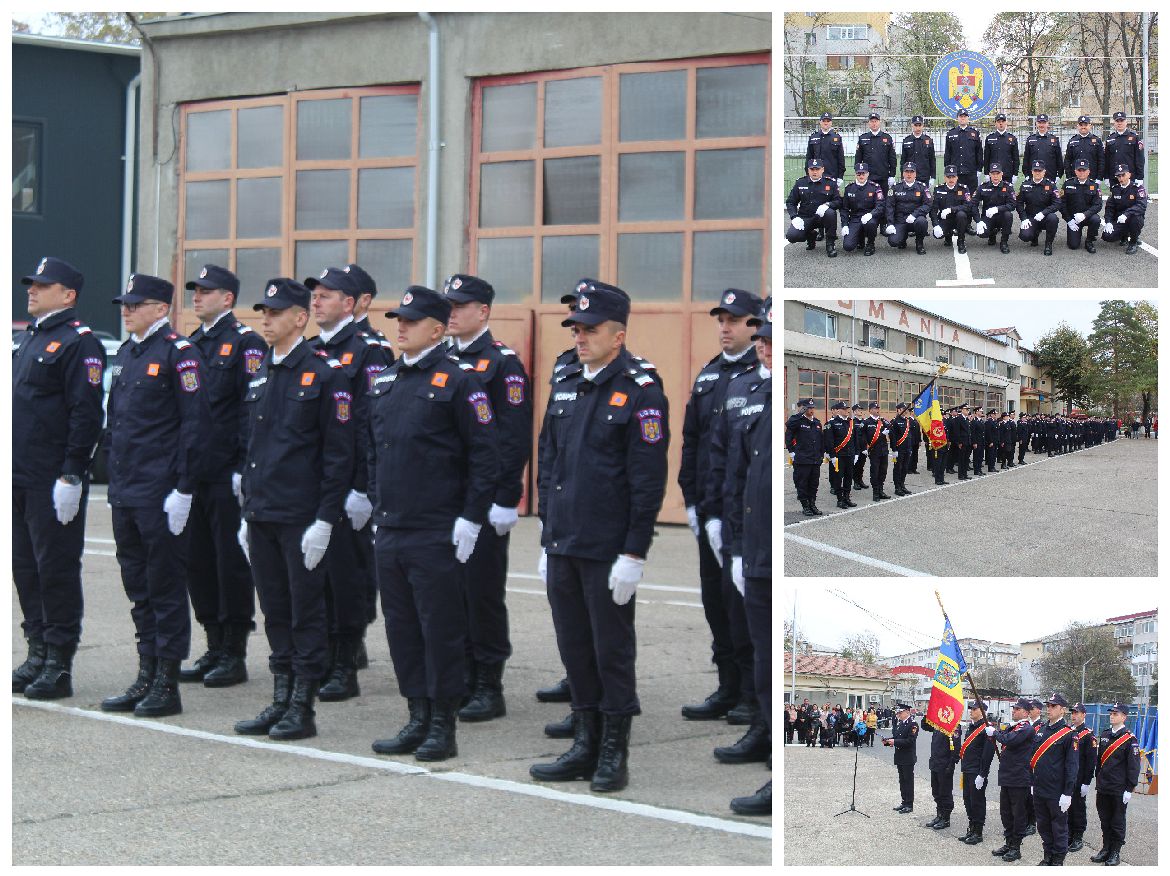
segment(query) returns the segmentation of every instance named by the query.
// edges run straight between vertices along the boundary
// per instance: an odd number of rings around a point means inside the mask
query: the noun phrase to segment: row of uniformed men
[[[986,817],[986,786],[993,759],[999,758],[1000,813],[1006,842],[991,854],[1008,862],[1020,860],[1022,839],[1039,832],[1042,842],[1042,865],[1063,865],[1067,854],[1081,850],[1088,822],[1086,802],[1091,783],[1096,780],[1096,807],[1102,830],[1102,847],[1090,860],[1116,866],[1126,838],[1126,808],[1139,780],[1140,748],[1137,738],[1125,727],[1130,706],[1118,702],[1109,711],[1110,728],[1097,738],[1085,724],[1086,707],[1079,702],[1070,707],[1063,696],[1054,692],[1047,701],[1020,699],[1012,707],[1012,723],[998,726],[988,720],[986,705],[978,700],[968,703],[970,724],[957,727],[951,737],[937,730],[926,720],[914,722],[908,704],[897,704],[897,718],[891,738],[883,743],[895,747],[894,760],[898,771],[901,802],[893,810],[903,814],[912,812],[917,729],[933,732],[928,763],[937,816],[923,826],[940,831],[950,827],[955,766],[959,764],[964,808],[968,818],[967,832],[958,840],[972,846],[982,842]],[[1040,713],[1047,706],[1047,723]]]

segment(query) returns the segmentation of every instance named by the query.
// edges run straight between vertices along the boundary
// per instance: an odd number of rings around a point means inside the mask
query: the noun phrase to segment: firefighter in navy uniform
[[[1012,723],[999,731],[989,722],[982,731],[999,746],[1000,760],[998,778],[1000,793],[1000,811],[1005,840],[1004,846],[992,851],[992,855],[1003,858],[1006,863],[1021,859],[1020,846],[1026,830],[1027,820],[1025,801],[1030,798],[1031,773],[1030,762],[1034,749],[1035,729],[1027,717],[1031,701],[1021,698],[1011,708]]]
[[[908,162],[914,163],[916,167],[920,169],[919,178],[929,189],[934,178],[936,163],[934,140],[923,131],[924,117],[920,115],[914,115],[911,121],[913,131],[903,139],[901,150],[901,165],[903,169]]]
[[[936,239],[942,239],[947,247],[952,246],[952,236],[958,234],[958,251],[961,255],[967,251],[965,239],[969,222],[974,213],[971,191],[958,182],[957,168],[953,165],[948,165],[944,170],[944,184],[938,186],[934,189],[931,206],[931,220],[933,234]]]
[[[884,491],[889,459],[889,425],[880,415],[880,405],[876,402],[871,402],[868,407],[869,414],[860,424],[859,436],[861,445],[869,459],[870,473],[870,483],[873,493],[873,502],[891,498]]]
[[[1048,131],[1049,117],[1041,112],[1036,118],[1037,130],[1029,135],[1026,140],[1022,157],[1024,169],[1031,169],[1037,160],[1043,161],[1049,176],[1054,181],[1063,175],[1063,157],[1059,137]]]
[[[254,589],[250,568],[236,537],[241,515],[239,497],[245,448],[239,443],[243,399],[268,347],[259,335],[236,318],[232,310],[238,298],[239,280],[230,270],[208,263],[185,287],[192,292],[192,310],[201,322],[189,338],[204,359],[212,438],[206,448],[205,473],[196,483],[190,520],[190,556],[188,568],[188,589],[195,618],[206,630],[207,650],[190,669],[180,670],[181,682],[202,681],[205,687],[220,688],[247,681],[246,650],[255,612]]]
[[[1038,699],[1031,699],[1029,703],[1029,718],[1034,730],[1033,743],[1033,753],[1039,743],[1039,735],[1046,723],[1042,714],[1044,703]],[[1036,834],[1035,798],[1032,793],[1026,802],[1027,823],[1024,835],[1029,836]],[[1001,469],[1008,467],[1001,465]],[[1030,785],[1034,792],[1034,787]]]
[[[959,182],[963,184],[968,191],[975,191],[980,184],[979,173],[984,164],[983,153],[983,145],[978,131],[969,125],[969,113],[961,108],[956,117],[957,125],[947,132],[943,161],[944,165],[953,165],[957,168]]]
[[[1080,793],[1078,780],[1080,765],[1079,745],[1075,733],[1064,718],[1067,702],[1059,693],[1053,693],[1047,701],[1048,721],[1038,734],[1036,750],[1032,757],[1033,783],[1033,795],[1038,830],[1043,842],[1044,864],[1062,865],[1068,850],[1068,814],[1074,794]]]
[[[854,420],[848,416],[848,406],[843,402],[837,401],[831,407],[832,412],[842,411],[842,414],[834,413],[824,426],[824,444],[825,460],[829,465],[829,479],[832,493],[837,497],[837,508],[857,507],[849,498],[853,483],[853,470],[858,454]]]
[[[912,494],[905,486],[905,479],[911,461],[913,433],[918,426],[913,418],[906,415],[908,404],[899,402],[895,407],[896,415],[890,422],[888,439],[891,453],[893,457],[892,476],[896,496],[902,496]]]
[[[869,165],[863,162],[855,169],[856,181],[846,186],[841,197],[843,249],[847,252],[853,252],[860,244],[864,243],[863,256],[871,256],[875,253],[874,243],[884,215],[885,196],[882,187],[869,179]]]
[[[971,435],[971,456],[973,476],[984,476],[983,468],[984,438],[986,422],[983,416],[983,410],[981,406],[976,406],[972,411],[972,415],[968,422]]]
[[[809,136],[806,151],[806,166],[809,159],[815,158],[820,160],[827,176],[837,180],[840,186],[844,184],[845,164],[842,135],[832,125],[833,116],[826,112],[821,115],[819,128]]]
[[[967,414],[970,406],[963,404],[957,408],[948,433],[952,440],[952,445],[957,454],[958,480],[969,480],[970,476],[968,474],[972,449],[972,435],[971,424]]]
[[[931,777],[931,792],[936,805],[936,817],[922,826],[936,830],[943,830],[950,828],[950,816],[954,808],[953,784],[955,767],[961,759],[961,745],[963,734],[961,722],[955,727],[953,735],[949,737],[936,729],[924,717],[921,722],[922,729],[932,733],[928,766]]]
[[[12,672],[13,691],[34,699],[57,699],[72,696],[72,662],[80,639],[83,604],[81,569],[91,459],[102,429],[102,378],[106,363],[104,349],[87,325],[76,318],[75,305],[85,280],[81,273],[65,261],[47,256],[21,282],[28,286],[28,313],[34,319],[27,330],[13,338],[12,499],[13,576],[23,618],[22,631],[29,644],[26,660]]]
[[[913,812],[914,784],[914,766],[917,760],[916,747],[919,725],[913,719],[910,706],[899,702],[895,707],[895,719],[891,737],[883,739],[883,745],[894,748],[894,763],[898,773],[901,804],[892,808],[896,813],[905,814]]]
[[[1116,175],[1117,182],[1111,187],[1109,196],[1105,203],[1102,240],[1106,242],[1123,241],[1127,242],[1126,253],[1130,255],[1136,253],[1140,243],[1140,233],[1144,225],[1148,197],[1144,188],[1131,179],[1130,166],[1124,163],[1116,165],[1113,169]]]
[[[1070,138],[1065,149],[1064,166],[1067,174],[1068,170],[1074,169],[1078,160],[1084,159],[1089,169],[1089,176],[1097,183],[1106,177],[1105,145],[1101,138],[1090,131],[1091,117],[1082,114],[1077,120],[1078,130]]]
[[[855,459],[852,470],[853,478],[853,490],[858,491],[869,488],[864,479],[867,453],[866,449],[864,429],[864,406],[859,403],[851,406],[850,414],[855,426]]]
[[[824,175],[824,167],[820,159],[808,159],[807,175],[797,180],[786,201],[786,207],[791,223],[786,233],[786,239],[793,243],[805,241],[807,250],[815,250],[817,238],[813,231],[823,230],[826,241],[825,250],[828,257],[836,257],[837,213],[841,203],[837,180]]]
[[[615,287],[593,281],[579,294],[576,310],[561,324],[571,327],[580,362],[561,371],[549,404],[538,489],[548,594],[561,658],[569,674],[574,721],[574,741],[570,749],[553,763],[532,765],[530,775],[539,781],[565,781],[592,777],[590,790],[607,792],[623,789],[628,783],[629,740],[632,717],[640,713],[635,674],[634,598],[666,488],[668,432],[664,394],[651,376],[637,366],[623,348],[629,316],[630,297]]]
[[[273,702],[255,718],[235,723],[236,733],[288,740],[316,736],[314,702],[328,661],[328,619],[325,604],[326,566],[323,562],[344,513],[344,502],[353,482],[355,407],[365,400],[352,398],[352,384],[339,362],[313,346],[302,336],[311,308],[311,291],[290,278],[275,278],[267,282],[263,297],[253,308],[262,314],[261,332],[270,346],[244,400],[245,467],[242,486],[243,516],[238,536],[249,557],[270,648],[269,668],[273,675]]]
[[[1045,240],[1043,252],[1045,256],[1052,256],[1052,243],[1060,225],[1061,205],[1059,194],[1060,190],[1053,179],[1046,175],[1046,166],[1043,160],[1034,160],[1031,166],[1031,176],[1022,182],[1016,199],[1016,210],[1021,220],[1019,235],[1021,241],[1030,243],[1032,247],[1038,246],[1040,233],[1044,232]]]
[[[1123,111],[1118,111],[1113,114],[1114,131],[1110,133],[1105,142],[1104,165],[1107,173],[1114,174],[1110,181],[1111,186],[1118,182],[1116,173],[1118,164],[1128,164],[1136,182],[1144,188],[1145,164],[1145,156],[1144,143],[1137,132],[1128,130],[1127,114]]]
[[[885,233],[890,246],[904,250],[910,233],[915,235],[917,254],[926,254],[924,239],[928,232],[931,203],[931,193],[925,185],[916,181],[916,166],[911,162],[903,166],[903,181],[895,186],[886,200],[885,221]]]
[[[1068,853],[1076,852],[1083,848],[1083,836],[1087,826],[1087,798],[1096,768],[1098,753],[1097,740],[1091,729],[1085,726],[1086,709],[1083,703],[1078,702],[1071,707],[1069,723],[1073,730],[1078,748],[1078,772],[1077,785],[1068,814],[1068,826],[1069,832]]]
[[[1061,201],[1062,216],[1066,225],[1066,242],[1069,249],[1078,249],[1081,245],[1083,230],[1085,251],[1091,254],[1096,252],[1095,242],[1102,222],[1101,213],[1103,205],[1100,184],[1092,177],[1089,161],[1083,157],[1073,161],[1074,177],[1065,179]]]
[[[995,743],[984,733],[988,725],[985,704],[977,700],[967,704],[971,720],[966,730],[966,735],[959,748],[961,781],[964,808],[968,818],[967,833],[958,839],[968,845],[977,845],[983,841],[983,829],[986,819],[986,788],[992,762],[995,756]]]
[[[493,286],[478,277],[457,273],[446,280],[442,293],[453,304],[448,325],[449,353],[459,360],[460,367],[476,375],[486,388],[496,417],[500,456],[500,475],[488,516],[488,526],[482,529],[466,568],[466,588],[469,676],[474,682],[470,701],[457,713],[462,721],[486,721],[507,714],[502,685],[504,666],[512,654],[505,594],[510,533],[518,521],[517,509],[523,494],[523,474],[530,457],[533,420],[531,384],[517,352],[494,338],[488,324],[495,293]]]
[[[881,128],[881,118],[878,112],[870,112],[868,119],[868,129],[859,136],[853,164],[865,163],[869,165],[873,179],[879,186],[883,186],[887,196],[896,182],[895,176],[897,172],[898,160],[892,135]]]
[[[1125,726],[1130,707],[1126,703],[1117,703],[1109,711],[1110,730],[1097,738],[1096,797],[1096,808],[1102,827],[1102,849],[1089,860],[1113,866],[1120,864],[1120,851],[1126,840],[1126,817],[1128,804],[1140,778],[1140,748],[1138,740]]]
[[[1004,170],[1005,178],[1011,185],[1020,167],[1019,141],[1014,134],[1006,130],[1006,117],[1002,112],[995,116],[995,129],[985,137],[981,170],[985,174],[989,174],[991,162],[998,163]]]
[[[821,422],[814,416],[815,400],[810,398],[798,402],[799,412],[788,418],[785,427],[785,448],[789,463],[793,468],[793,481],[805,516],[818,516],[823,514],[815,505],[820,469],[824,452],[824,444]]]
[[[116,551],[136,633],[139,666],[138,677],[123,694],[102,700],[101,709],[150,717],[170,716],[182,712],[179,679],[180,662],[189,655],[190,617],[187,589],[188,523],[195,486],[203,471],[210,421],[205,364],[195,346],[172,330],[168,320],[174,289],[167,280],[135,273],[114,303],[120,304],[123,323],[130,335],[115,357],[106,415],[110,475],[108,493]]]
[[[976,194],[976,202],[980,217],[975,228],[977,236],[986,237],[988,246],[994,246],[997,232],[1001,239],[1000,251],[1005,254],[1009,253],[1008,239],[1012,230],[1012,212],[1015,206],[1015,192],[1011,185],[1002,179],[1002,169],[998,163],[991,163],[990,168],[990,179],[980,185]]]

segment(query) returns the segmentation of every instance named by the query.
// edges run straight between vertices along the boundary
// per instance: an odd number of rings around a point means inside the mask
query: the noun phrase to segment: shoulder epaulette
[[[461,369],[467,371],[473,371],[474,367],[471,363],[461,362],[461,361],[457,363]]]
[[[364,332],[357,333],[363,338],[368,345],[377,347],[381,345],[381,341],[377,338],[370,335]]]
[[[68,324],[80,335],[90,334],[91,330],[89,326],[86,325],[79,320],[74,320]]]
[[[251,333],[252,329],[245,324],[238,322],[235,327],[238,334],[245,335]]]
[[[173,334],[167,338],[172,341],[176,349],[182,351],[187,349],[192,346],[187,339],[175,334]]]
[[[494,346],[499,349],[499,352],[503,355],[515,356],[517,353],[500,341],[495,341]]]

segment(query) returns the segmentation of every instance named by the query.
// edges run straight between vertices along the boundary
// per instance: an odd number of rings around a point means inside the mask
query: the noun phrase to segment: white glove
[[[242,501],[242,473],[232,472],[232,491],[237,500],[238,501]]]
[[[932,230],[933,236],[937,239],[941,239],[943,236],[943,229],[941,225],[934,225]]]
[[[1087,797],[1090,788],[1090,784],[1082,784],[1080,787],[1080,796]]]
[[[1113,234],[1114,227],[1112,223],[1105,222],[1103,226],[1106,233]]]
[[[1031,220],[1025,219],[1020,224],[1021,230],[1026,230],[1031,227]]]
[[[995,206],[991,206],[986,210],[984,215],[988,217],[993,216],[998,212],[999,208]]]
[[[547,554],[546,550],[542,549],[537,570],[541,580],[547,587]]]
[[[722,558],[721,554],[722,546],[722,521],[717,518],[713,518],[706,521],[705,526],[708,541],[720,566],[722,566]]]
[[[1044,212],[1039,212],[1032,217],[1037,222],[1043,222],[1045,218]]]
[[[1117,224],[1124,224],[1127,220],[1126,214],[1121,214],[1117,219]]]
[[[732,561],[731,577],[734,585],[743,598],[745,595],[745,580],[743,572],[743,558],[739,556],[733,556]]]
[[[516,508],[506,508],[493,503],[489,511],[488,519],[490,524],[501,538],[506,535],[518,524],[518,514]]]
[[[845,185],[845,181],[843,178],[839,178],[838,177],[837,182],[839,188],[843,187]]]
[[[863,458],[865,457],[867,452],[866,450],[862,450],[859,455],[859,458]]]
[[[1144,180],[1135,180],[1136,185],[1143,187],[1144,187]]]
[[[986,727],[984,732],[989,736],[994,736],[996,731],[995,727],[989,724]]]
[[[696,538],[700,536],[700,529],[696,506],[688,506],[686,509],[689,527]]]
[[[1130,800],[1132,795],[1130,791],[1125,791],[1122,796],[1123,798],[1123,803],[1127,805]]]
[[[896,181],[895,177],[891,176],[887,178],[887,187],[893,187]]]
[[[1082,212],[1077,212],[1079,213],[1074,214],[1073,219],[1078,223],[1083,223],[1087,215]]]
[[[481,529],[481,525],[473,523],[461,517],[456,519],[453,529],[452,542],[456,549],[456,560],[461,563],[466,563],[472,554]]]
[[[1071,805],[1072,799],[1070,795],[1061,795],[1058,802],[1059,809],[1063,812],[1067,812]]]
[[[329,543],[333,525],[316,519],[304,532],[301,543],[301,549],[303,554],[305,568],[310,571],[316,568],[326,553]]]
[[[816,208],[816,212],[817,216],[823,217],[829,208],[829,204],[822,204]]]
[[[889,224],[886,226],[885,233],[887,235],[893,235],[896,230],[894,224]]]
[[[790,464],[794,464],[794,453],[791,452],[787,452],[787,454],[788,460]]]
[[[192,495],[179,493],[176,489],[171,491],[164,501],[163,509],[168,519],[168,527],[174,536],[179,536],[185,528],[189,516],[192,503]]]
[[[359,531],[365,527],[372,514],[372,505],[366,495],[355,490],[351,490],[347,496],[344,505],[344,509],[350,520],[354,530]]]
[[[58,479],[53,483],[52,500],[58,521],[62,525],[66,525],[74,519],[79,511],[82,489],[82,484],[73,485],[65,483]]]
[[[614,604],[623,605],[627,604],[634,595],[638,584],[641,580],[645,561],[624,555],[620,555],[612,566],[609,578],[608,587],[612,591]]]
[[[985,221],[980,221],[976,223],[976,233],[980,235],[986,233],[987,229],[987,225]]]
[[[237,535],[237,540],[246,558],[250,564],[250,559],[248,543],[248,525],[246,520],[242,520]]]
[[[853,464],[855,465],[857,462],[859,457],[858,455],[854,455],[853,458]]]
[[[939,214],[941,218],[947,218],[953,209],[948,207],[941,210]]]
[[[977,790],[981,790],[984,786],[985,782],[985,776],[977,776],[975,780],[975,786]]]
[[[1079,230],[1079,226],[1076,221],[1071,220],[1067,222],[1067,229],[1074,232]]]
[[[868,224],[873,217],[872,211],[863,215],[860,220],[862,224]]]
[[[893,458],[895,462],[899,459],[898,458],[899,451],[895,450],[893,452]]]
[[[798,230],[804,231],[805,225],[804,220],[799,216],[793,218],[791,222],[792,226]]]

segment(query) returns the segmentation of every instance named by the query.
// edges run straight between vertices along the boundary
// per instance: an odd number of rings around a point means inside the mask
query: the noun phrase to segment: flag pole
[[[970,673],[969,668],[965,675],[977,702],[984,702],[978,692]],[[936,599],[944,616],[944,620],[949,624],[949,618],[943,605],[939,593],[936,589],[935,593]],[[958,637],[956,633],[956,647],[958,647]],[[986,709],[985,711],[985,721],[987,718]],[[953,633],[953,624],[951,627]]]

